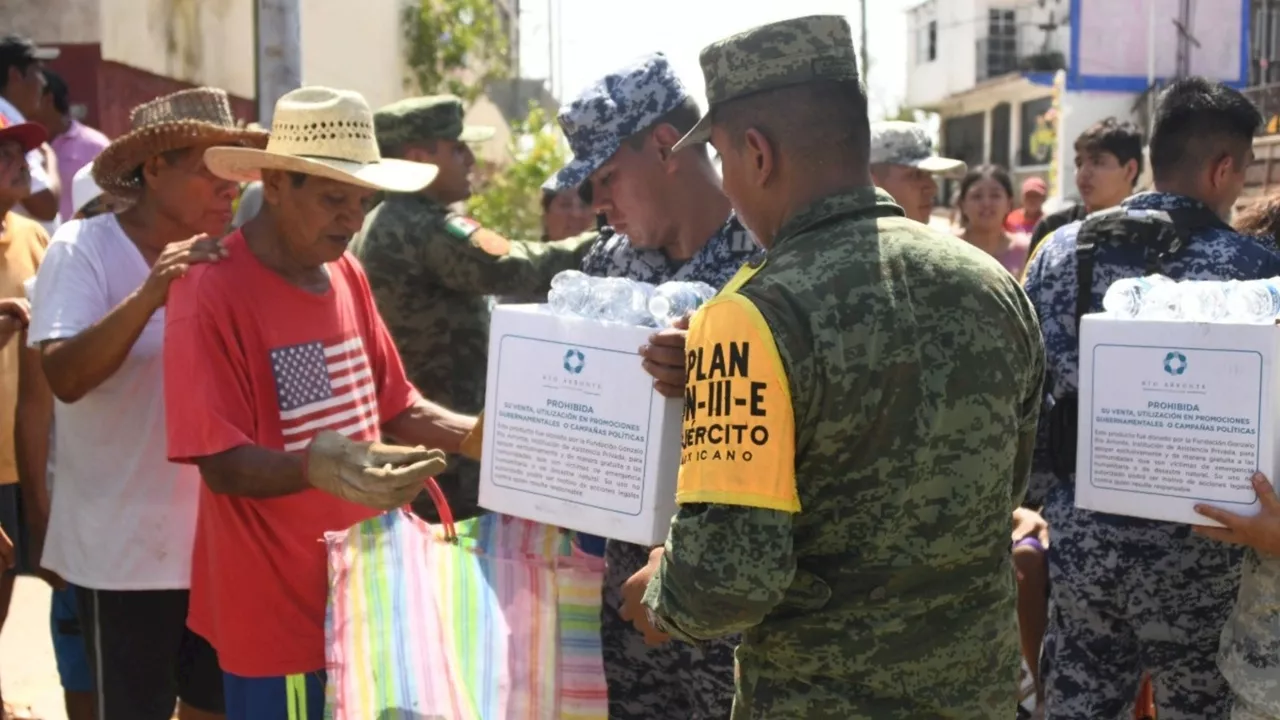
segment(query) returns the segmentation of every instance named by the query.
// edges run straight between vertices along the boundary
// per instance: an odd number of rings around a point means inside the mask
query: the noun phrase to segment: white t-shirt
[[[164,309],[152,316],[119,371],[74,404],[55,403],[56,478],[42,564],[74,584],[95,589],[122,590],[188,589],[200,480],[196,467],[168,463],[163,384]],[[51,242],[37,276],[29,340],[33,344],[72,337],[93,325],[142,285],[151,270],[112,214],[62,225]]]

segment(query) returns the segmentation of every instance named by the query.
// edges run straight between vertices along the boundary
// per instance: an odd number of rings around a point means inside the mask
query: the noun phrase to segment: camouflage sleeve
[[[1042,507],[1048,492],[1055,480],[1049,436],[1049,413],[1054,403],[1048,392],[1049,384],[1048,370],[1043,350],[1043,334],[1042,340],[1040,398],[1038,415],[1032,436],[1029,466],[1029,477],[1023,504],[1029,507]],[[1038,252],[1026,271],[1024,288],[1038,317],[1043,318],[1048,309],[1043,299],[1043,282],[1047,255]],[[1057,230],[1044,241],[1042,247],[1049,244],[1062,230]],[[1019,450],[1021,459],[1022,446],[1020,442]]]
[[[727,636],[757,625],[781,602],[795,575],[795,558],[793,548],[793,513],[737,505],[692,504],[682,505],[672,523],[660,568],[648,587],[643,601],[663,621],[664,629],[677,638],[693,642]]]
[[[544,243],[509,240],[465,218],[451,217],[446,219],[442,230],[425,234],[422,248],[423,262],[434,270],[442,285],[457,292],[473,295],[520,295],[545,292],[554,276],[563,270],[577,269],[599,234],[593,231],[565,240]]]

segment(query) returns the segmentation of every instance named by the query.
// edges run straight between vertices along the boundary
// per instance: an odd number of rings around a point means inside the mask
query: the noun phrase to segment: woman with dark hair
[[[595,216],[591,209],[583,200],[576,189],[559,192],[544,188],[542,192],[543,228],[542,240],[546,242],[560,240],[581,234],[591,229],[595,221]]]
[[[996,165],[984,165],[970,170],[960,183],[958,204],[962,226],[956,235],[1000,261],[1015,277],[1020,276],[1028,257],[1029,245],[1027,236],[1008,233],[1004,226],[1005,219],[1011,211],[1014,197],[1012,180],[1006,170]]]

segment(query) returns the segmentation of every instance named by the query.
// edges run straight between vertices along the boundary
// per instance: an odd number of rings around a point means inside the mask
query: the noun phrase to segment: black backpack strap
[[[1078,333],[1083,316],[1090,312],[1092,305],[1093,272],[1097,247],[1097,236],[1091,231],[1095,224],[1106,220],[1124,212],[1124,208],[1116,207],[1090,214],[1083,222],[1076,236],[1076,257],[1077,291],[1075,310],[1075,325]]]

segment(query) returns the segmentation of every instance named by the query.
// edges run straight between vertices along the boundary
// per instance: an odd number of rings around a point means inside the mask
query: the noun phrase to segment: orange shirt
[[[49,237],[43,226],[30,219],[9,211],[4,217],[4,229],[0,236],[0,298],[25,297],[24,282],[35,275],[42,260],[49,242]],[[18,336],[14,336],[0,351],[0,485],[15,484],[18,479],[15,460],[14,437],[14,425],[18,386],[18,357],[20,352]]]

